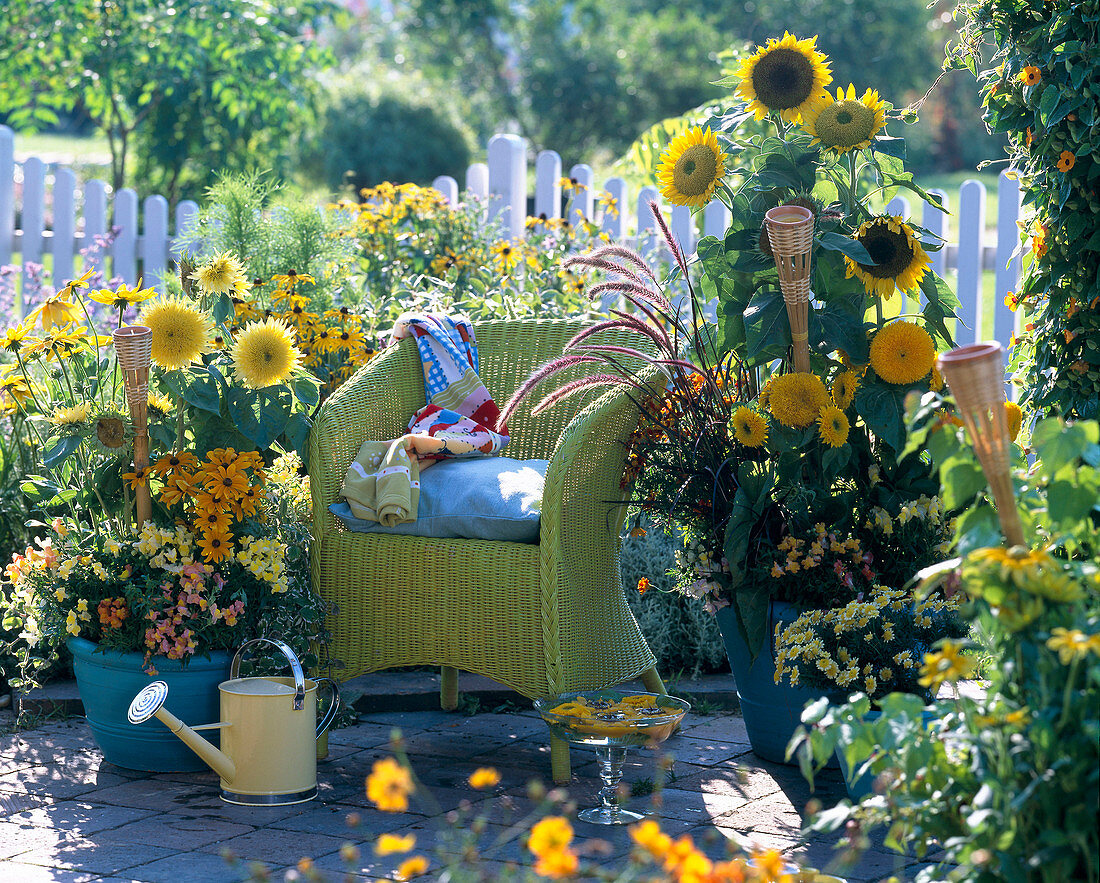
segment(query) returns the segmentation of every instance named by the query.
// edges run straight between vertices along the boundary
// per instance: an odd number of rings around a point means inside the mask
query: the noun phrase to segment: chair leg
[[[654,666],[641,673],[641,679],[647,691],[663,695],[667,694],[667,690],[659,674]]]
[[[569,749],[569,743],[551,734],[550,741],[553,784],[561,786],[571,784],[571,773]]]
[[[441,666],[441,708],[446,711],[452,711],[456,709],[458,704],[458,673],[456,668],[449,666]]]

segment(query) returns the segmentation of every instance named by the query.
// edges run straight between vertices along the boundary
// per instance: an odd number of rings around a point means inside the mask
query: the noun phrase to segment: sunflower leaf
[[[77,450],[81,441],[80,436],[67,436],[57,440],[55,444],[42,454],[42,465],[47,469],[55,469]]]
[[[747,362],[752,365],[768,359],[782,357],[791,343],[790,326],[781,292],[776,288],[769,286],[757,291],[747,305],[744,312],[744,325],[747,344]]]
[[[863,244],[852,238],[835,232],[825,232],[818,238],[818,242],[821,247],[828,250],[841,252],[855,262],[866,265],[873,266],[875,262]]]
[[[214,413],[220,413],[220,396],[217,382],[208,375],[194,378],[184,386],[182,393],[184,400],[194,407]]]
[[[921,279],[920,290],[928,300],[922,310],[922,315],[933,334],[949,347],[954,347],[954,342],[946,323],[948,320],[957,318],[956,310],[960,305],[958,298],[942,278],[936,273],[929,271]]]
[[[908,391],[907,387],[899,388],[878,380],[873,380],[860,385],[857,390],[854,403],[857,412],[876,437],[896,451],[902,450],[905,442],[905,418],[904,393]]]
[[[873,145],[875,152],[899,159],[904,161],[906,157],[905,139],[898,137],[879,137],[874,140]]]

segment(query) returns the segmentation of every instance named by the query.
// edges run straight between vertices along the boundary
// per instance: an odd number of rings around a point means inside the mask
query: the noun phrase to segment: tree
[[[173,197],[182,177],[189,173],[200,183],[207,183],[215,168],[256,160],[256,149],[281,144],[300,126],[314,87],[309,73],[325,62],[325,54],[311,38],[312,23],[335,10],[330,0],[301,0],[291,7],[274,0],[18,0],[5,0],[4,25],[0,32],[0,112],[9,112],[12,126],[31,130],[56,121],[58,113],[72,109],[79,102],[107,137],[110,151],[112,182],[116,189],[124,185],[136,147],[144,174],[155,176]]]

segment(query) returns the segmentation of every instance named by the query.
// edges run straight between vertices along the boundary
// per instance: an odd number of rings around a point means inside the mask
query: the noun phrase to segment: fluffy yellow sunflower
[[[837,407],[843,410],[851,406],[859,381],[859,375],[853,370],[849,369],[838,375],[834,380],[831,393],[833,401]]]
[[[747,447],[760,447],[767,441],[768,427],[765,418],[754,409],[746,406],[741,406],[734,411],[729,424],[736,440],[741,444]]]
[[[673,204],[701,208],[711,201],[717,185],[725,175],[725,156],[719,147],[716,134],[708,128],[692,127],[674,139],[662,156],[657,175],[664,196]]]
[[[867,88],[862,97],[857,98],[854,85],[850,84],[846,92],[842,88],[837,90],[835,101],[827,95],[826,102],[803,113],[803,129],[814,138],[812,144],[820,143],[826,148],[841,153],[868,147],[885,122],[885,102],[879,99],[878,92]]]
[[[244,294],[250,289],[243,265],[235,256],[227,251],[217,255],[196,270],[191,277],[203,290],[209,293],[233,293]]]
[[[819,435],[823,442],[833,448],[841,447],[847,442],[850,426],[848,418],[844,412],[838,407],[829,405],[822,409],[818,417]]]
[[[257,389],[284,382],[302,362],[303,355],[294,344],[294,333],[283,323],[275,319],[268,319],[261,322],[250,323],[239,333],[231,350],[235,371],[247,386]]]
[[[876,333],[870,347],[870,365],[877,375],[889,383],[902,385],[914,383],[929,375],[936,356],[934,343],[928,331],[916,323],[900,320],[889,323]]]
[[[862,225],[858,230],[855,238],[865,247],[874,264],[860,264],[845,256],[847,278],[857,277],[863,282],[866,292],[889,300],[896,288],[907,291],[917,288],[930,265],[930,259],[924,251],[911,228],[896,216],[882,216]]]
[[[769,112],[777,112],[787,122],[798,123],[806,112],[817,109],[828,97],[826,88],[832,80],[830,66],[825,55],[816,50],[816,37],[800,40],[787,32],[782,39],[772,38],[752,55],[741,62],[736,75],[740,81],[735,91],[736,95],[747,103],[759,121]]]
[[[770,385],[770,394],[768,400],[768,408],[773,417],[784,425],[795,428],[804,428],[814,424],[823,408],[827,406],[830,400],[824,384],[819,377],[811,373],[794,372],[774,378]]]
[[[1022,411],[1017,403],[1010,401],[1006,401],[1004,406],[1007,425],[1011,440],[1015,441],[1019,433],[1022,426]]]
[[[174,411],[174,403],[169,397],[157,393],[149,392],[147,398],[147,411],[149,418],[154,421],[163,421],[171,417]]]
[[[49,420],[60,435],[70,435],[77,434],[85,429],[91,407],[86,403],[80,403],[70,407],[60,406],[55,409]]]
[[[141,324],[152,329],[152,361],[166,370],[174,370],[183,368],[195,361],[208,350],[213,328],[210,318],[187,299],[173,296],[157,301],[144,310],[141,316]]]

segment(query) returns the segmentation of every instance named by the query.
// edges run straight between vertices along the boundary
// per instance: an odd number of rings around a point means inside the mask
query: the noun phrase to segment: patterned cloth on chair
[[[401,317],[394,328],[391,343],[412,336],[416,341],[421,360],[427,404],[411,417],[406,435],[390,441],[365,441],[345,475],[342,492],[356,518],[379,522],[389,527],[416,520],[419,495],[419,472],[436,462],[447,458],[494,455],[510,441],[505,427],[495,428],[501,412],[478,376],[478,354],[475,334],[468,320],[430,314],[408,314]]]

